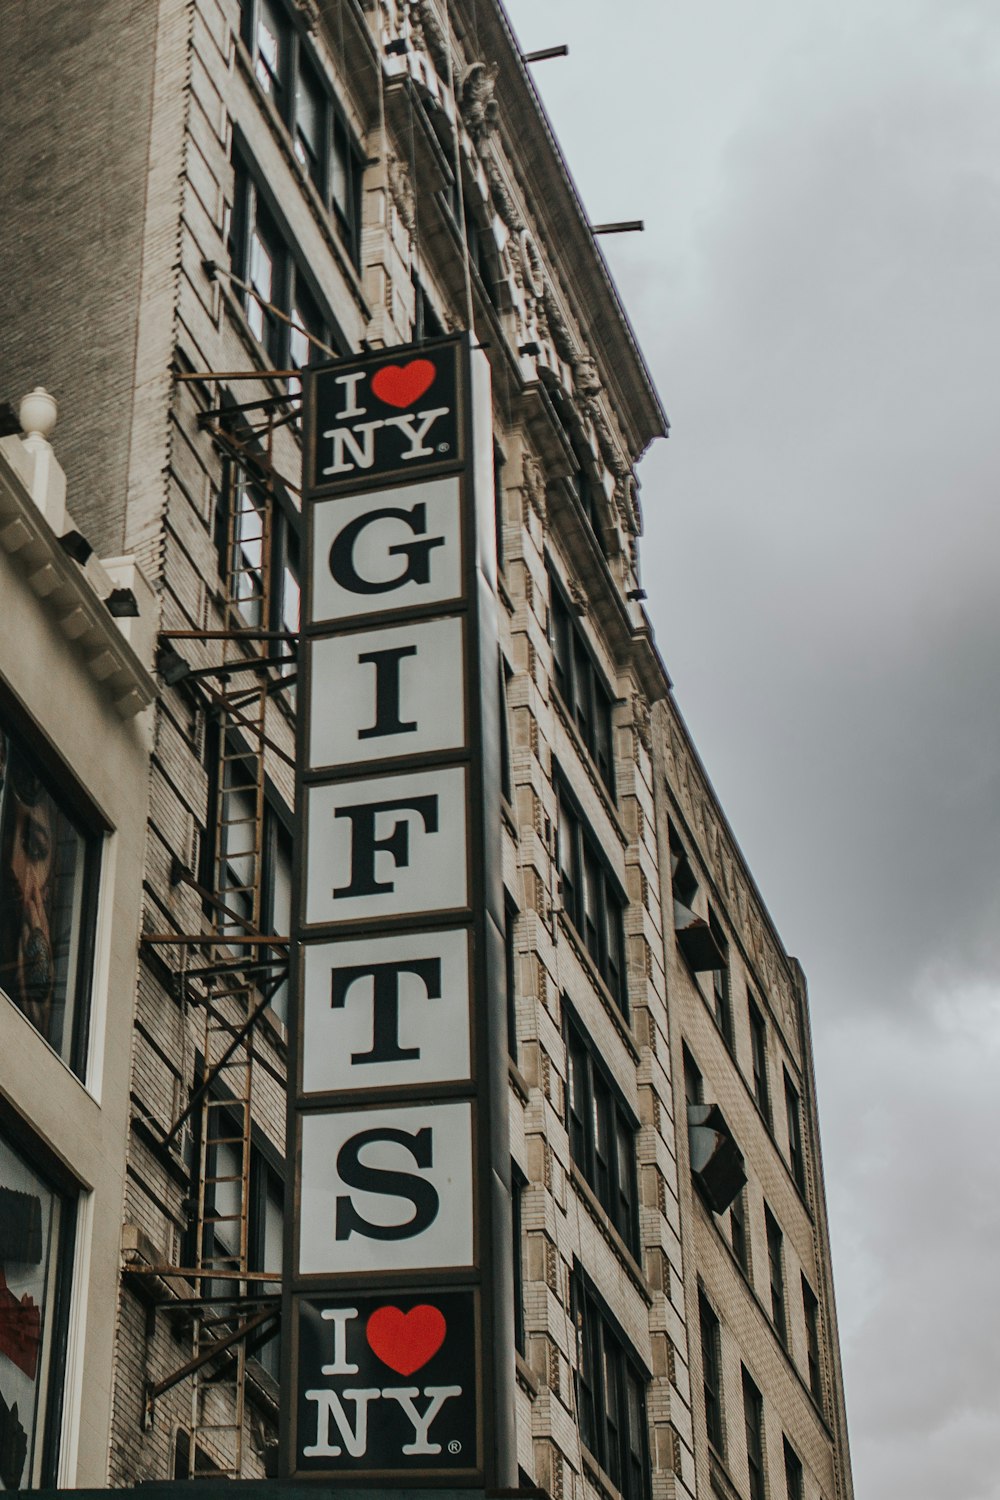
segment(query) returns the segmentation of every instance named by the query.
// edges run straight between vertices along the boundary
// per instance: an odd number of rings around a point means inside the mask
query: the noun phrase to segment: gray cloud
[[[706,7],[646,0],[618,8],[612,52],[605,6],[518,0],[510,8],[526,46],[569,40],[571,58],[534,70],[593,219],[645,216],[647,235],[602,241],[671,415],[673,435],[644,461],[645,564],[659,641],[705,761],[786,941],[809,973],[856,1488],[872,1500],[994,1497],[1000,1428],[999,1304],[991,1285],[999,1229],[993,1144],[1000,1127],[995,1079],[1000,1045],[1000,655],[997,358],[1000,330],[1000,14],[993,0],[776,0],[764,8],[723,0]]]

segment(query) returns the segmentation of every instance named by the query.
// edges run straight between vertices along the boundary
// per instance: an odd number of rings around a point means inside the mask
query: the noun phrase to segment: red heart
[[[446,1335],[446,1320],[438,1308],[421,1303],[405,1313],[395,1306],[384,1306],[371,1313],[366,1328],[366,1336],[371,1349],[381,1361],[403,1376],[408,1376],[426,1364],[440,1348]]]
[[[436,377],[436,367],[430,360],[418,358],[403,366],[392,364],[381,367],[371,378],[371,388],[375,396],[386,404],[399,408],[410,406],[428,390]]]

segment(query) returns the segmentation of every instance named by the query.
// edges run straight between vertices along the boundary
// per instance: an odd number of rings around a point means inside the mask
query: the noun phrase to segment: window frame
[[[564,588],[550,563],[548,569],[550,592],[550,617],[549,632],[553,662],[552,681],[567,717],[574,726],[586,749],[601,782],[612,801],[616,800],[614,757],[614,709],[617,698],[608,685],[585,633],[581,628]]]
[[[582,1443],[619,1490],[624,1500],[649,1500],[650,1461],[646,1395],[650,1376],[579,1263],[575,1261],[570,1280],[571,1318],[576,1337],[576,1367],[574,1373],[577,1415]],[[639,1447],[638,1453],[631,1442],[633,1414],[628,1397],[635,1392]],[[609,1393],[607,1376],[610,1370],[615,1389]]]
[[[69,1035],[62,1036],[58,1047],[34,1021],[16,997],[0,985],[0,998],[11,1004],[86,1088],[89,1065],[94,1001],[94,982],[98,943],[98,925],[105,869],[104,850],[110,824],[99,814],[60,755],[46,743],[33,719],[0,687],[0,815],[6,804],[11,743],[15,741],[19,757],[24,758],[60,817],[64,818],[81,846],[78,901],[75,920],[71,914],[70,949],[76,947],[74,970],[63,1001],[63,1031],[69,1019]]]
[[[50,1197],[47,1240],[40,1264],[45,1264],[43,1298],[34,1298],[41,1314],[36,1374],[33,1383],[37,1389],[37,1404],[32,1410],[32,1431],[20,1483],[20,1490],[56,1488],[60,1452],[63,1410],[67,1383],[65,1377],[73,1299],[73,1284],[79,1221],[80,1186],[15,1112],[0,1100],[0,1155],[5,1146]],[[19,1419],[24,1414],[16,1394],[12,1403],[19,1406]]]
[[[639,1123],[599,1057],[593,1043],[572,1006],[563,999],[563,1036],[566,1052],[565,1124],[569,1140],[570,1156],[602,1206],[615,1229],[633,1256],[638,1256],[640,1236],[636,1139]],[[602,1131],[601,1100],[606,1140],[598,1139]],[[583,1098],[574,1097],[578,1086]]]
[[[810,1391],[820,1409],[824,1409],[824,1399],[822,1371],[819,1299],[803,1273],[800,1273],[806,1338],[808,1383]]]
[[[751,1274],[750,1245],[746,1208],[746,1185],[743,1186],[730,1205],[730,1240],[734,1255],[743,1272],[749,1280]]]
[[[771,1302],[771,1322],[783,1346],[788,1347],[788,1314],[783,1252],[784,1234],[771,1210],[765,1202],[764,1208],[765,1228],[768,1256],[768,1274]]]
[[[747,1370],[745,1365],[741,1365],[743,1394],[744,1416],[749,1487],[749,1500],[766,1500],[766,1471],[763,1399],[761,1392]]]
[[[772,1126],[772,1113],[769,1086],[769,1077],[767,1051],[767,1022],[752,992],[748,987],[747,992],[748,1015],[751,1045],[753,1091],[758,1108],[770,1130]]]
[[[785,1479],[786,1500],[804,1500],[804,1476],[802,1463],[789,1442],[788,1437],[783,1435],[783,1451]]]
[[[625,912],[629,901],[606,863],[600,845],[564,778],[558,774],[554,777],[558,798],[557,865],[562,893],[562,909],[589,955],[616,1007],[627,1021],[629,1016],[625,935]],[[600,891],[594,892],[594,882],[600,882]],[[569,854],[568,867],[564,861],[564,852]],[[564,851],[564,841],[571,847]]]
[[[787,1068],[783,1066],[784,1089],[789,1158],[789,1165],[793,1179],[804,1198],[806,1192],[806,1173],[802,1121],[801,1096],[792,1081]]]
[[[708,927],[720,951],[725,957],[725,962],[719,967],[710,970],[712,985],[712,1012],[717,1026],[729,1051],[734,1051],[734,1036],[729,956],[729,943],[722,926],[712,907],[708,907]]]
[[[707,1437],[710,1445],[723,1460],[726,1452],[725,1435],[723,1375],[721,1356],[721,1323],[703,1289],[699,1286],[698,1292],[699,1310],[699,1327],[702,1363],[703,1399],[705,1411]]]
[[[366,160],[355,132],[316,52],[284,0],[240,0],[240,37],[249,56],[255,84],[272,101],[287,130],[295,157],[316,189],[355,268],[359,270],[364,171]],[[314,86],[322,116],[318,149],[314,149],[300,123],[300,81],[306,79]],[[277,21],[279,56],[277,70],[261,58],[258,42],[262,6],[267,5]],[[275,85],[274,91],[260,76],[261,65]],[[347,184],[343,194],[336,190],[340,178]]]

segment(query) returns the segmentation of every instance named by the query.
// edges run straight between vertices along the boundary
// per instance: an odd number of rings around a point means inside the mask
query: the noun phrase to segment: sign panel
[[[428,1466],[460,1472],[479,1468],[477,1404],[477,1297],[474,1292],[429,1290],[415,1295],[350,1295],[338,1299],[305,1298],[300,1301],[297,1330],[301,1376],[298,1417],[303,1471],[324,1470],[336,1459],[338,1469],[372,1468],[374,1459],[385,1471],[411,1472]]]
[[[370,492],[361,496],[316,502],[313,511],[313,556],[308,623],[337,623],[354,617],[383,616],[389,611],[437,606],[458,601],[462,594],[462,512],[459,480],[455,478],[426,481],[419,485]]]
[[[303,952],[302,1089],[306,1095],[471,1079],[470,992],[470,934],[467,929],[429,931],[308,945]]]
[[[472,1110],[469,1103],[454,1102],[394,1108],[308,1114],[303,1118],[301,1145],[301,1210],[299,1270],[301,1276],[468,1266],[473,1263]]]
[[[463,671],[464,651],[461,617],[410,622],[394,629],[370,630],[316,640],[309,645],[311,682],[309,768],[314,769],[441,750],[464,750],[467,740]]]
[[[299,839],[293,904],[289,1116],[291,1221],[286,1228],[281,1472],[285,1478],[351,1483],[397,1478],[409,1487],[445,1483],[504,1488],[514,1482],[512,1272],[506,1099],[490,1097],[505,1081],[506,1017],[503,947],[492,426],[487,360],[464,336],[312,369],[305,375],[305,552],[296,781]]]

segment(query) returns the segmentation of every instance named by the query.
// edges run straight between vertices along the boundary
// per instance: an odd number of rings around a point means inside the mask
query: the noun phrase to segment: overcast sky
[[[998,466],[1000,319],[1000,4],[983,0],[509,0],[508,9],[526,50],[568,41],[571,57],[532,67],[592,221],[644,218],[646,233],[601,240],[673,424],[643,464],[644,564],[656,633],[683,711],[785,943],[809,975],[822,1127],[857,1500],[984,1500],[1000,1496],[1000,1169],[1000,630]]]

